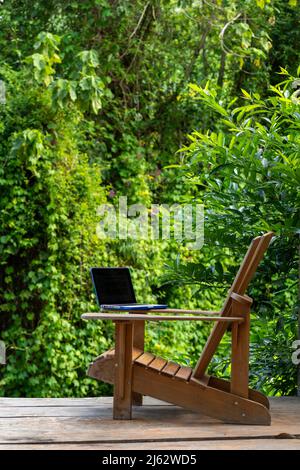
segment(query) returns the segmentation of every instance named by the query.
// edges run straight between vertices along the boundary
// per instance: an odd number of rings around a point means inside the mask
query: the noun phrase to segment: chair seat
[[[192,372],[192,368],[185,366],[183,366],[173,361],[169,361],[162,358],[153,354],[148,352],[144,352],[141,350],[135,349],[133,355],[133,361],[134,363],[156,371],[162,374],[181,380],[187,381],[190,379]]]
[[[145,352],[137,348],[133,348],[133,352],[132,357],[133,363],[145,368],[157,371],[159,373],[173,378],[178,380],[189,381],[192,374],[192,368],[187,366],[181,365],[173,361],[166,360],[149,352]],[[115,350],[111,349],[97,357],[90,365],[88,371],[88,376],[109,383],[114,383],[114,372]]]

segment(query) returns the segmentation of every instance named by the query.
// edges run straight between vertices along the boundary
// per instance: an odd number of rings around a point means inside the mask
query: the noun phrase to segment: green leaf
[[[250,99],[251,101],[252,97],[251,96],[246,90],[242,89],[241,90],[243,94],[246,99]]]

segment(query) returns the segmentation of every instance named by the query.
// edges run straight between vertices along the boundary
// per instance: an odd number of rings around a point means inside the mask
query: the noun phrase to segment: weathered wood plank
[[[46,448],[44,444],[30,444],[10,445],[8,444],[0,445],[0,450],[80,450],[144,450],[300,450],[300,439],[224,439],[220,440],[203,441],[199,440],[183,441],[144,442],[108,443],[67,443],[69,444],[49,443]]]
[[[0,418],[13,418],[22,417],[26,418],[31,417],[72,417],[85,418],[92,417],[97,418],[99,415],[111,418],[111,410],[113,403],[112,398],[109,397],[109,401],[101,402],[97,405],[67,406],[18,406],[0,406]],[[171,407],[173,405],[157,401],[156,407]],[[149,406],[153,406],[153,403],[149,404],[149,400],[145,400],[144,406],[146,410]]]
[[[13,407],[10,406],[6,407],[0,407],[0,418],[14,418],[49,417],[58,417],[62,418],[66,417],[89,418],[98,418],[100,413],[101,416],[110,417],[112,416],[111,406],[112,408],[112,401],[108,404],[104,404],[100,406],[74,406],[76,407],[68,406],[47,406],[43,407],[39,406]]]
[[[113,398],[112,396],[107,396],[105,397],[70,398],[40,398],[6,397],[0,397],[0,409],[11,407],[45,407],[49,406],[54,407],[72,407],[76,406],[85,407],[90,406],[94,407],[107,406],[111,406]],[[295,396],[291,396],[287,397],[269,397],[269,399],[272,404],[272,409],[281,412],[292,412],[300,406],[300,398]],[[155,398],[144,396],[145,405],[152,406],[168,406],[172,407],[173,405]],[[215,377],[211,377],[213,386],[220,385],[222,384],[222,389],[230,392],[230,382]],[[299,411],[299,423],[300,421],[300,409]]]
[[[117,449],[196,449],[215,448],[284,449],[299,448],[300,428],[300,397],[279,397],[270,399],[272,419],[272,426],[262,426],[230,425],[221,423],[217,420],[197,413],[188,411],[147,397],[144,399],[149,405],[134,408],[133,421],[119,421],[112,421],[112,397],[101,398],[67,399],[32,399],[0,398],[0,449],[27,446],[47,448],[71,448]],[[291,439],[275,439],[274,437],[283,434]],[[1,417],[4,412],[10,413],[10,417]],[[22,412],[27,413],[26,417],[22,417]]]
[[[137,416],[129,425],[124,421],[121,427],[119,420],[112,425],[111,417],[100,417],[92,419],[66,418],[10,418],[2,420],[3,424],[0,428],[0,444],[4,444],[61,443],[86,443],[101,442],[114,443],[148,441],[159,442],[165,440],[175,440],[179,441],[196,440],[224,439],[229,437],[237,439],[245,438],[258,440],[266,437],[273,438],[284,432],[293,436],[300,437],[299,430],[299,424],[280,424],[268,429],[269,435],[262,426],[258,431],[257,426],[247,426],[247,430],[244,425],[234,426],[222,425],[207,419],[202,419],[198,416],[198,421],[192,418],[191,414],[187,417],[168,409],[156,411],[156,416],[152,413],[146,415],[136,412]],[[146,425],[146,418],[153,421],[150,425]],[[171,418],[174,413],[176,419]]]
[[[97,407],[104,406],[112,406],[112,402],[113,398],[111,395],[106,397],[100,397],[78,398],[23,398],[1,397],[0,400],[0,408],[13,407],[19,408],[26,407],[73,407],[80,406],[78,407],[97,406]],[[155,399],[151,397],[144,397],[145,405],[153,406],[151,405],[160,406],[158,405],[167,406],[165,405],[171,406],[173,405],[167,403],[160,400]]]

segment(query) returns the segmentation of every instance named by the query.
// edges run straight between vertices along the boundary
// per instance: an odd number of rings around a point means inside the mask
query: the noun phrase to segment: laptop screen
[[[109,304],[119,304],[136,303],[136,300],[133,288],[129,268],[91,268],[91,275],[97,299],[98,305]]]

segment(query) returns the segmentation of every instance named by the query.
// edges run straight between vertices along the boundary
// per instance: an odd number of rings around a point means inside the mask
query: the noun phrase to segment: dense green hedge
[[[2,370],[1,393],[10,396],[79,396],[109,392],[107,387],[87,378],[85,372],[90,360],[111,346],[113,338],[112,324],[83,322],[80,317],[83,312],[95,309],[95,300],[92,293],[89,268],[95,265],[109,266],[124,265],[134,266],[133,277],[138,298],[148,301],[154,301],[153,290],[157,292],[157,296],[178,306],[185,302],[189,306],[195,306],[190,291],[169,289],[157,290],[157,280],[164,268],[163,263],[176,251],[166,243],[122,242],[101,240],[96,236],[97,207],[106,200],[106,191],[101,182],[101,165],[88,162],[87,155],[80,151],[79,144],[85,124],[77,103],[67,102],[62,109],[53,102],[53,92],[34,78],[30,64],[17,72],[8,67],[1,70],[6,83],[6,105],[1,107],[1,198],[0,202],[1,226],[0,250],[1,258],[1,338],[7,345],[7,366]],[[174,348],[184,362],[191,356],[185,348],[186,335],[178,329],[163,325],[149,330],[146,336],[153,349],[172,357]]]

